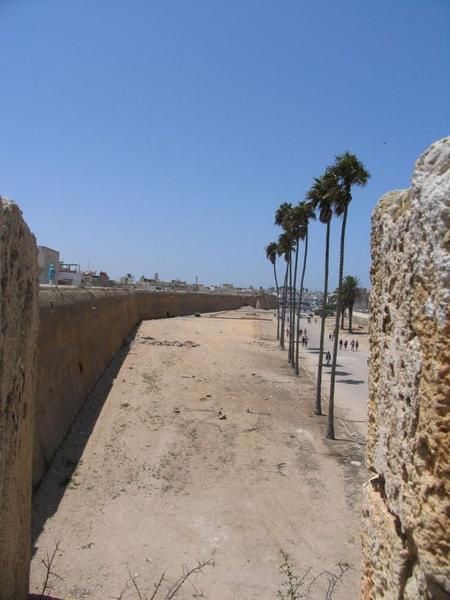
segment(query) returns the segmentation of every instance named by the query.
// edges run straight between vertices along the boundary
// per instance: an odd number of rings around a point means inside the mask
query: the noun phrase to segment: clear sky
[[[59,250],[63,260],[102,270],[117,278],[127,272],[193,281],[197,274],[201,282],[269,285],[273,275],[263,247],[279,235],[272,216],[280,203],[301,201],[313,180],[341,151],[355,152],[373,175],[367,187],[355,192],[349,215],[345,273],[359,276],[363,285],[369,285],[370,214],[378,198],[389,189],[408,187],[414,162],[430,143],[450,133],[450,0],[441,0],[139,0],[0,0],[0,193],[17,201],[39,243]],[[322,288],[323,225],[311,227],[311,254],[305,287]],[[338,222],[333,228],[332,287],[336,285]]]

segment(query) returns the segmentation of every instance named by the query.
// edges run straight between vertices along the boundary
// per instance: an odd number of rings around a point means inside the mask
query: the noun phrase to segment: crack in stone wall
[[[450,137],[432,145],[417,161],[410,189],[390,192],[381,199],[373,214],[372,231],[372,281],[370,331],[369,420],[367,457],[369,470],[373,475],[363,492],[363,549],[364,559],[362,597],[410,600],[417,598],[448,598],[450,593],[449,544],[449,479],[448,450],[449,446],[450,338],[449,302],[450,294]]]

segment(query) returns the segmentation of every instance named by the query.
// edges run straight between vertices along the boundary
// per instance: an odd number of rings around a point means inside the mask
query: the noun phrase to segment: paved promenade
[[[365,441],[367,430],[368,373],[368,354],[367,335],[350,334],[345,329],[340,336],[344,340],[348,340],[347,350],[338,350],[335,402],[336,416],[340,417],[345,427],[360,441]],[[301,327],[307,329],[308,339],[308,345],[306,349],[300,345],[300,357],[314,381],[316,381],[320,336],[320,318],[315,322],[313,318],[309,324],[306,319],[301,319]],[[324,360],[322,393],[324,398],[323,411],[327,413],[327,407],[331,367],[326,367]],[[328,337],[332,324],[332,320],[328,320],[325,338],[324,354],[328,349],[332,355],[333,343]],[[350,345],[351,339],[359,339],[359,351],[352,351]]]

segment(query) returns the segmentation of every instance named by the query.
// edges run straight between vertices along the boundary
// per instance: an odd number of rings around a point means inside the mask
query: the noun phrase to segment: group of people
[[[351,350],[354,351],[358,351],[359,347],[359,341],[354,339],[352,339],[350,343]],[[342,337],[339,341],[339,347],[341,351],[344,346],[344,350],[347,350],[348,346],[348,340],[342,340]]]
[[[302,345],[302,346],[307,347],[308,343],[307,329],[300,329],[299,332],[299,339]],[[290,335],[290,329],[288,326],[286,329],[286,335],[288,339]]]
[[[356,339],[352,339],[350,343],[350,347],[352,351],[358,351],[359,347],[359,341]],[[345,351],[346,350],[347,350],[349,344],[348,340],[343,340],[342,337],[339,341],[339,347],[341,351],[343,347]],[[329,340],[332,341],[334,340],[334,332],[329,333]]]
[[[339,349],[342,350],[342,349],[347,350],[349,344],[352,351],[358,351],[359,347],[359,342],[357,339],[353,339],[349,342],[347,339],[343,340],[342,337],[339,341]],[[308,341],[307,329],[299,329],[299,338],[301,342],[302,346],[307,347]],[[328,367],[331,360],[331,355],[328,350],[325,357]],[[334,341],[334,332],[329,332],[329,341]],[[290,332],[290,328],[288,326],[286,329],[286,335],[289,339]],[[287,321],[289,322],[289,317],[287,317]],[[308,318],[308,322],[310,322],[310,318]]]
[[[350,343],[351,350],[354,351],[358,351],[359,347],[359,343],[358,340],[352,339]],[[348,344],[348,340],[343,341],[345,340],[340,339],[339,342],[339,347],[341,351],[343,346],[345,351],[346,349],[347,351]],[[330,366],[331,356],[331,355],[330,351],[327,351],[325,358],[327,366]],[[333,338],[329,337],[330,341]]]

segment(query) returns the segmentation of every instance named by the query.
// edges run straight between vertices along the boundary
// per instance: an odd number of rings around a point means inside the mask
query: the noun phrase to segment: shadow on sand
[[[66,490],[77,467],[113,384],[129,352],[130,346],[137,334],[137,326],[127,337],[118,351],[95,385],[82,406],[73,422],[69,431],[56,453],[47,472],[33,495],[31,539],[33,557],[37,549],[35,544],[47,521],[57,510]]]

